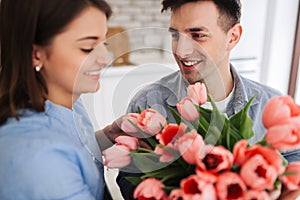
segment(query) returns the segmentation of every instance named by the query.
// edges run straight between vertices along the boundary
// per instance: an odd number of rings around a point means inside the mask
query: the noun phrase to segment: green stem
[[[154,151],[152,150],[140,147],[139,146],[137,150],[140,151],[141,151],[154,154]]]

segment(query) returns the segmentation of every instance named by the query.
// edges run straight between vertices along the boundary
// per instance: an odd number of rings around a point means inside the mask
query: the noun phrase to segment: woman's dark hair
[[[241,4],[240,0],[163,0],[162,2],[162,6],[163,6],[161,11],[167,11],[169,8],[171,11],[175,10],[180,7],[184,4],[191,2],[206,1],[212,1],[217,7],[219,11],[220,16],[219,17],[218,23],[222,29],[226,32],[236,24],[240,22],[241,14]]]
[[[1,56],[0,65],[0,125],[6,122],[9,117],[14,117],[18,119],[18,110],[22,110],[26,108],[31,108],[38,112],[44,111],[45,97],[47,93],[47,86],[42,76],[34,70],[32,59],[33,44],[44,46],[51,44],[53,37],[64,31],[68,24],[88,6],[93,6],[105,13],[108,19],[112,13],[110,6],[103,0],[12,0],[1,0],[0,11],[0,42],[1,48],[0,52]]]

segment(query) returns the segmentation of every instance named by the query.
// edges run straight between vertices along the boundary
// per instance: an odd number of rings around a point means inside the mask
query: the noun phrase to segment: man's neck
[[[229,67],[228,69],[227,69],[223,71],[217,70],[219,71],[214,72],[214,74],[205,79],[205,83],[207,87],[208,91],[208,93],[212,96],[215,101],[220,101],[224,99],[229,95],[232,90],[234,86],[234,81]]]

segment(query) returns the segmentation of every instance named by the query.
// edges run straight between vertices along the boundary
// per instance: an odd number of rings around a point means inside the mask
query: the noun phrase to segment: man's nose
[[[193,53],[194,49],[194,45],[195,41],[194,41],[186,35],[180,34],[180,35],[177,41],[173,41],[173,53],[175,53],[179,58],[183,59],[188,57]]]

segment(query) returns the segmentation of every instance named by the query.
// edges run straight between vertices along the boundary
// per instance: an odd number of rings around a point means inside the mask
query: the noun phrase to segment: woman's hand
[[[115,143],[115,139],[119,136],[123,135],[135,137],[137,138],[141,147],[149,149],[152,149],[150,145],[148,145],[138,133],[131,133],[129,134],[124,132],[121,128],[121,126],[123,119],[126,115],[124,115],[120,117],[111,124],[105,127],[104,129],[96,131],[95,133],[96,139],[101,150],[102,151],[110,147]]]

